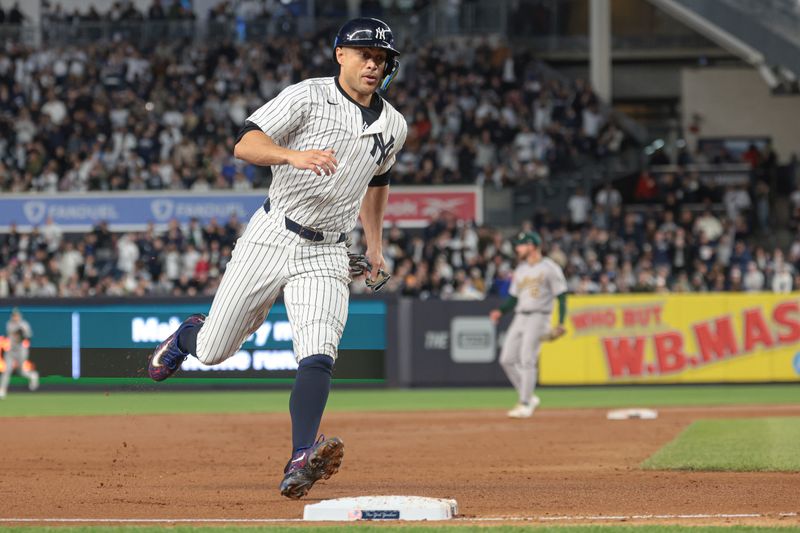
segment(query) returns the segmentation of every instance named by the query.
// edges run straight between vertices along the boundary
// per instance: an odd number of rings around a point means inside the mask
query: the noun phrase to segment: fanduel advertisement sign
[[[223,224],[232,214],[246,222],[254,211],[262,205],[266,196],[265,190],[249,193],[175,193],[171,194],[153,193],[114,193],[73,195],[69,194],[55,196],[43,195],[3,195],[0,199],[0,231],[7,231],[10,224],[17,224],[20,230],[27,231],[34,227],[43,225],[49,217],[66,231],[86,231],[102,221],[108,222],[112,229],[134,231],[144,229],[149,222],[163,225],[174,219],[183,224],[196,217],[203,225],[214,219]]]
[[[50,218],[65,231],[83,232],[104,221],[115,231],[141,231],[151,222],[162,227],[173,219],[184,225],[194,218],[206,225],[212,218],[223,224],[232,214],[246,223],[254,212],[262,206],[268,191],[259,190],[245,193],[223,191],[210,193],[177,192],[173,193],[95,193],[50,195],[36,194],[8,194],[0,196],[0,231],[7,231],[12,224],[16,224],[19,230],[25,232],[42,225]],[[404,227],[424,227],[443,214],[450,214],[461,220],[482,221],[483,209],[481,188],[474,186],[419,187],[392,187],[385,213],[385,221]]]

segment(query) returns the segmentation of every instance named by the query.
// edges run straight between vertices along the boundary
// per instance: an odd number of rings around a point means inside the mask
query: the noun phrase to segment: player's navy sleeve
[[[260,127],[256,124],[248,120],[246,120],[244,125],[239,132],[237,136],[236,140],[234,144],[238,144],[244,136],[250,131],[262,131]]]
[[[379,187],[386,186],[390,184],[390,174],[388,171],[382,174],[374,176],[368,185],[370,187]]]
[[[299,83],[286,88],[248,117],[247,121],[255,124],[274,141],[278,144],[285,140],[287,136],[296,130],[305,120],[309,103],[309,86],[305,83]]]

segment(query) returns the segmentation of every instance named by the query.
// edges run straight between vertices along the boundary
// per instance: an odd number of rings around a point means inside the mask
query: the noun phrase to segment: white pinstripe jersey
[[[296,169],[289,165],[272,166],[273,178],[269,193],[271,206],[304,226],[332,232],[350,232],[354,227],[369,183],[374,176],[388,172],[407,137],[407,125],[403,116],[384,100],[381,115],[367,128],[359,106],[344,96],[336,86],[333,77],[309,79],[288,87],[252,114],[247,120],[254,123],[278,145],[295,150],[332,149],[338,162],[336,172],[330,176],[317,176],[313,171]]]

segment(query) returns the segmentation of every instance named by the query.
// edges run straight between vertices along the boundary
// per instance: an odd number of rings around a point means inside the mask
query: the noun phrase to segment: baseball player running
[[[379,88],[386,88],[399,67],[392,31],[386,23],[368,17],[349,21],[337,32],[332,54],[340,68],[337,77],[309,79],[288,87],[249,116],[235,143],[235,156],[253,164],[272,167],[273,179],[265,205],[254,214],[238,242],[207,317],[193,314],[149,356],[149,377],[159,382],[174,374],[188,355],[196,356],[203,364],[215,365],[234,355],[248,336],[261,326],[282,288],[292,332],[294,353],[299,365],[290,399],[293,450],[280,485],[280,494],[293,499],[304,497],[318,479],[326,479],[338,471],[343,457],[343,441],[322,436],[315,441],[329,393],[331,377],[339,342],[347,319],[350,275],[363,273],[373,290],[378,290],[388,278],[382,251],[382,224],[389,191],[389,171],[406,139],[407,125],[402,115],[377,93]],[[345,240],[360,215],[367,243],[366,255],[349,259]]]
[[[542,256],[540,235],[534,232],[522,232],[515,238],[515,247],[520,263],[514,271],[508,298],[500,307],[489,312],[492,322],[497,323],[502,315],[513,309],[515,314],[507,333],[501,350],[500,363],[519,396],[519,402],[507,413],[510,418],[530,418],[540,402],[534,391],[536,387],[541,341],[557,339],[565,333],[564,324],[566,309],[567,283],[561,268],[551,259]],[[558,326],[550,330],[553,301],[558,299]]]
[[[10,380],[15,364],[20,375],[28,379],[29,390],[34,391],[38,389],[39,383],[39,376],[37,371],[25,367],[29,357],[29,346],[27,341],[32,338],[32,329],[29,323],[23,319],[21,312],[18,308],[13,308],[6,326],[6,333],[9,343],[9,347],[4,356],[5,366],[0,382],[0,399],[4,399],[7,395]]]

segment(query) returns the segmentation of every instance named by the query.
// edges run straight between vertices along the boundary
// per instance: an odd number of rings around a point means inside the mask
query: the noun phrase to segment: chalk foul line
[[[781,518],[795,518],[800,517],[800,513],[793,512],[783,513],[715,513],[679,514],[643,514],[621,515],[581,515],[535,516],[523,517],[517,516],[501,517],[456,517],[452,521],[461,522],[497,522],[501,521],[558,522],[658,520],[738,519]],[[59,523],[150,524],[197,523],[218,523],[223,524],[246,523],[272,523],[303,522],[303,518],[65,518],[46,517],[42,518],[20,517],[0,517],[0,523]]]

